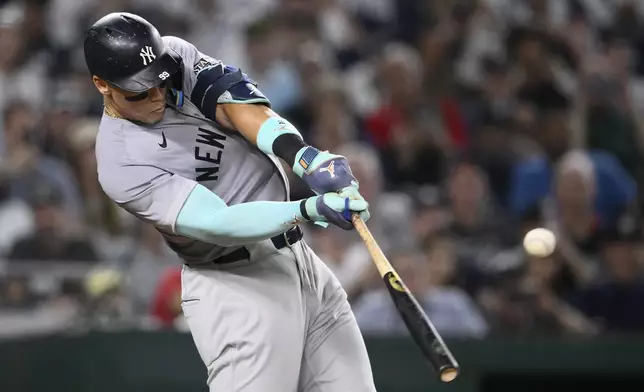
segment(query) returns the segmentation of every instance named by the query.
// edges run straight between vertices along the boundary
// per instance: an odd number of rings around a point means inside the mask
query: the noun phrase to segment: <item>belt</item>
[[[281,249],[287,246],[290,247],[302,239],[303,235],[302,229],[298,226],[297,226],[281,234],[275,236],[270,239],[275,247],[277,249]],[[226,255],[213,259],[211,262],[215,264],[226,264],[250,258],[250,253],[244,246]]]

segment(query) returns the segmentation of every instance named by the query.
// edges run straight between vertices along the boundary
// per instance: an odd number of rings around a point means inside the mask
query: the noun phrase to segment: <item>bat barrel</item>
[[[382,278],[396,307],[411,336],[424,355],[438,374],[439,378],[442,382],[452,382],[459,374],[459,366],[452,354],[433,324],[429,319],[417,301],[398,276],[394,271],[391,271]]]

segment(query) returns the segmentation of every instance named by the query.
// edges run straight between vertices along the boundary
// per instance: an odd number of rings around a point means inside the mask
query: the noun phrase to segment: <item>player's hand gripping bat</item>
[[[459,366],[455,359],[434,326],[411,293],[400,278],[378,245],[365,223],[357,214],[353,214],[352,219],[354,226],[364,242],[391,296],[395,305],[410,333],[424,355],[429,361],[438,374],[442,382],[452,382],[459,374]]]

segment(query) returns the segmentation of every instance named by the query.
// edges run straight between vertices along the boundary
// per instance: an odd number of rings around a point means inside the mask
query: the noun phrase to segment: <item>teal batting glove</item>
[[[352,216],[353,213],[361,213],[367,210],[368,204],[364,199],[360,200],[355,200],[348,197],[344,197],[336,193],[327,193],[327,194],[312,197],[303,201],[306,213],[305,218],[316,222],[330,223],[343,229],[348,230],[353,229]]]

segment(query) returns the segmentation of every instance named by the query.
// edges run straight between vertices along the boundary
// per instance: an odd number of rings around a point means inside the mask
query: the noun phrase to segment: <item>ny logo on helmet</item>
[[[146,66],[153,61],[156,57],[151,46],[145,46],[145,47],[141,49],[140,54],[143,60],[144,65],[146,65]]]

